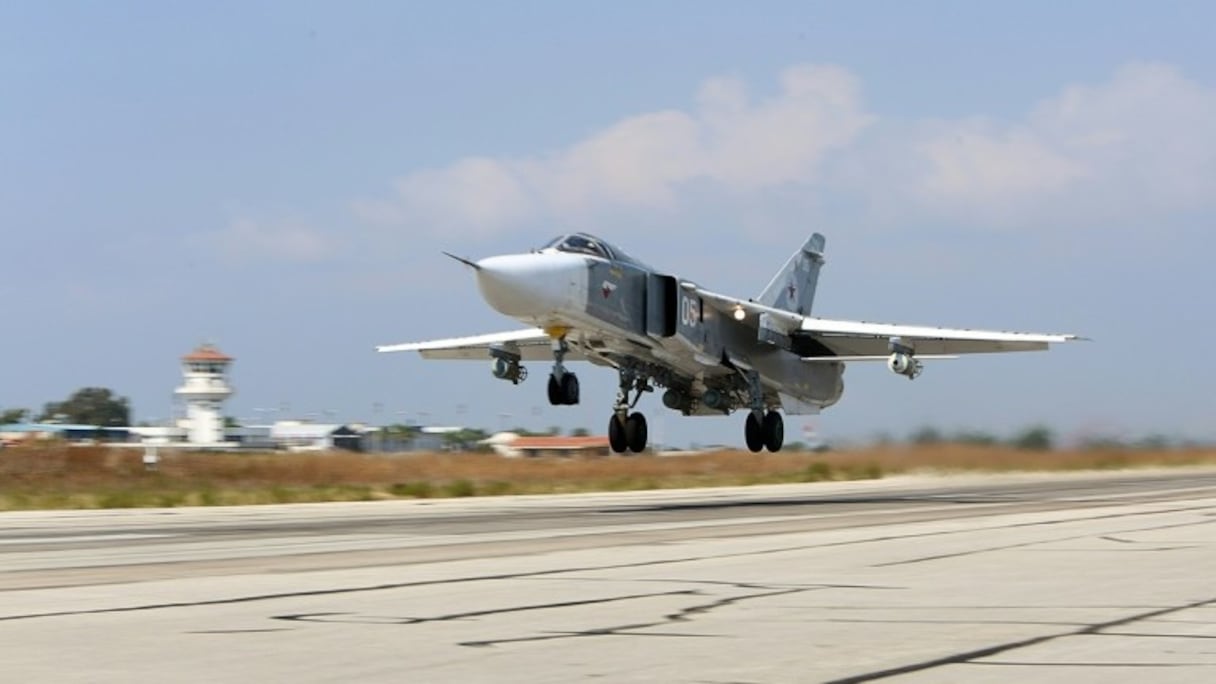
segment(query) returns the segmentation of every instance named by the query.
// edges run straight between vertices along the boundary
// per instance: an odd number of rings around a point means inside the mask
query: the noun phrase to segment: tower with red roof
[[[223,402],[234,393],[227,381],[226,374],[233,358],[225,354],[212,344],[203,344],[182,358],[184,380],[183,385],[176,389],[175,393],[186,405],[185,425],[188,442],[200,445],[217,445],[224,442]]]

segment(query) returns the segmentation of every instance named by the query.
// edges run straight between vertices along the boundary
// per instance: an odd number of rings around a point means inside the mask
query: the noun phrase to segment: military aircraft
[[[616,453],[645,451],[648,439],[647,418],[634,410],[642,394],[664,387],[663,405],[684,415],[722,415],[745,409],[745,442],[752,452],[781,450],[784,439],[783,412],[793,415],[815,414],[837,402],[842,395],[844,363],[885,361],[891,372],[912,380],[922,373],[924,360],[954,358],[959,354],[1040,350],[1078,336],[940,328],[826,319],[810,316],[823,259],[825,236],[813,234],[754,300],[728,296],[652,268],[598,237],[578,232],[558,237],[529,253],[494,256],[475,261],[444,253],[473,269],[484,300],[496,310],[531,327],[522,330],[425,342],[379,346],[379,352],[415,351],[430,359],[489,359],[494,377],[517,384],[528,378],[524,361],[553,361],[546,392],[552,405],[572,405],[580,403],[579,380],[565,363],[580,360],[617,369],[620,386],[607,428],[611,447]]]

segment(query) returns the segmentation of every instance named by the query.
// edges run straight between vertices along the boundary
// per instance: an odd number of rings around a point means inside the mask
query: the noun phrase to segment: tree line
[[[78,390],[63,401],[45,403],[40,414],[24,408],[13,408],[0,411],[0,425],[30,421],[103,426],[125,426],[130,424],[131,410],[128,398],[116,395],[111,389],[98,387],[86,387]]]

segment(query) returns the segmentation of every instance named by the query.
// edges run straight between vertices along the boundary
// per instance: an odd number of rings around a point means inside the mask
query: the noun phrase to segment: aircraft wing
[[[798,329],[813,336],[834,352],[843,355],[878,355],[890,352],[888,344],[893,337],[914,349],[918,356],[1046,350],[1051,343],[1060,343],[1080,339],[1075,335],[959,329],[835,320],[807,317]]]
[[[484,361],[490,359],[489,351],[493,348],[499,348],[518,353],[523,361],[552,360],[553,356],[550,337],[541,329],[533,328],[515,331],[403,344],[382,345],[375,348],[379,352],[392,352],[415,351],[426,359],[461,360],[475,360]],[[584,356],[576,345],[571,345],[566,360],[585,360]]]
[[[1082,339],[1075,335],[1030,333],[946,328],[827,319],[806,316],[766,306],[759,303],[706,291],[690,283],[683,283],[684,288],[695,292],[707,303],[725,314],[746,319],[756,317],[758,325],[786,335],[800,334],[813,337],[843,360],[875,360],[890,354],[889,341],[893,338],[914,349],[918,357],[947,356],[962,354],[1044,350],[1051,344]]]

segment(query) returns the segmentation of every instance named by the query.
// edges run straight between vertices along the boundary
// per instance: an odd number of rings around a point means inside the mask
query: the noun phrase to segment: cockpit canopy
[[[584,233],[573,233],[559,236],[545,244],[541,249],[555,249],[563,252],[584,254],[609,260],[631,264],[643,269],[650,270],[646,265],[632,258],[619,249],[594,236]]]
[[[553,248],[565,252],[586,254],[610,260],[614,258],[614,253],[595,237],[585,234],[577,233],[557,237],[546,244],[542,249]]]

